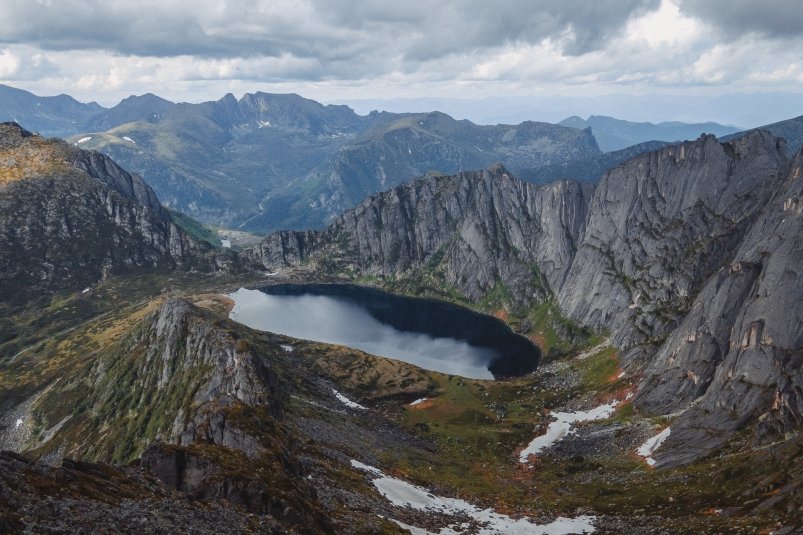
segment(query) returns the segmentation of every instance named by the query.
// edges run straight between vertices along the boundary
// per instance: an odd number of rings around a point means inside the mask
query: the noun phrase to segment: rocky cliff
[[[724,144],[709,136],[640,155],[606,173],[597,187],[562,181],[539,187],[519,181],[501,167],[448,177],[434,175],[370,198],[320,232],[276,233],[246,254],[271,269],[298,265],[383,280],[427,276],[475,301],[504,289],[508,302],[536,304],[553,298],[564,314],[579,324],[609,333],[631,373],[645,373],[635,404],[646,413],[665,415],[689,409],[677,422],[684,432],[673,433],[658,464],[679,464],[702,456],[748,425],[765,430],[759,436],[784,433],[800,425],[800,279],[799,160],[789,164],[783,141],[764,131],[756,131]],[[703,419],[688,407],[705,413]]]
[[[657,457],[658,463],[670,465],[690,461],[724,442],[735,432],[750,426],[755,430],[754,440],[760,443],[797,432],[803,421],[803,255],[803,152],[799,152],[795,160],[783,171],[770,200],[763,208],[730,259],[707,280],[691,306],[691,310],[650,361],[636,403],[648,411],[661,413],[682,411],[662,452]]]
[[[392,277],[425,266],[442,274],[445,283],[458,289],[471,299],[479,299],[500,280],[514,289],[519,300],[527,301],[535,290],[543,297],[549,288],[559,288],[566,274],[577,243],[583,233],[587,208],[593,186],[563,180],[546,186],[536,186],[516,179],[503,167],[497,165],[487,170],[450,176],[433,175],[369,198],[354,210],[345,213],[322,232],[282,232],[271,235],[260,245],[245,253],[270,269],[312,262],[326,269],[355,272],[361,276]]]
[[[30,292],[50,292],[65,289],[78,289],[96,282],[112,273],[143,269],[173,268],[179,265],[192,265],[208,246],[194,240],[176,226],[152,190],[136,175],[131,175],[102,154],[79,150],[57,140],[47,140],[27,132],[14,123],[0,124],[0,300],[12,300],[28,296]]]
[[[766,132],[757,132],[723,145],[710,135],[640,156],[607,173],[596,188],[590,204],[585,230],[565,282],[557,293],[561,307],[569,316],[586,325],[611,331],[613,342],[621,348],[665,337],[676,326],[675,322],[687,312],[692,300],[709,277],[732,258],[737,246],[761,210],[780,186],[779,172],[787,165],[782,143]]]

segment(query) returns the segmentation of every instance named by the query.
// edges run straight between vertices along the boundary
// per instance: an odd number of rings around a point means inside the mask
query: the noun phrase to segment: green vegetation
[[[616,349],[612,347],[607,347],[586,358],[573,363],[582,372],[582,387],[586,390],[596,390],[616,380],[619,369]]]
[[[170,214],[175,224],[197,240],[205,242],[212,246],[217,248],[221,246],[221,241],[217,232],[207,226],[176,210],[169,209]]]

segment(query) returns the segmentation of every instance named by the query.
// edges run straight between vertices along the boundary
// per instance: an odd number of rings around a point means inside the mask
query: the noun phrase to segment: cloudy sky
[[[66,92],[80,100],[112,105],[127,95],[152,92],[173,100],[196,102],[255,91],[292,92],[327,102],[352,102],[358,109],[384,103],[389,107],[414,107],[450,99],[483,99],[500,117],[519,108],[558,114],[573,107],[581,114],[590,107],[604,113],[616,101],[619,113],[633,119],[712,119],[737,123],[777,119],[803,114],[803,12],[797,0],[418,0],[409,3],[396,0],[197,0],[190,2],[175,0],[2,0],[0,12],[0,82],[44,95]],[[692,97],[700,97],[695,111],[661,110],[658,105],[674,107]]]

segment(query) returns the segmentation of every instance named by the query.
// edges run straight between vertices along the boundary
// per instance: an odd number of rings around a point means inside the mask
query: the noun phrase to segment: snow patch
[[[92,288],[88,287],[83,290],[82,289],[82,294],[86,294],[86,293],[90,292],[91,289]]]
[[[129,142],[133,144],[136,144],[136,142],[131,138],[127,136],[122,136],[122,139]]]
[[[350,400],[333,388],[332,390],[336,398],[349,408],[366,410],[368,408]]]
[[[534,523],[527,517],[516,519],[489,509],[482,509],[464,500],[437,496],[420,487],[386,475],[380,470],[351,459],[351,466],[367,472],[376,477],[372,482],[379,492],[395,506],[411,508],[420,511],[436,514],[454,515],[463,514],[471,517],[479,524],[477,534],[482,535],[495,535],[499,534],[520,535],[561,535],[583,533],[593,533],[595,529],[593,525],[594,516],[582,516],[575,518],[560,517],[548,524],[539,525]],[[435,532],[393,521],[400,526],[416,534],[456,535],[465,532],[466,524],[454,524],[442,527]]]
[[[221,244],[223,248],[231,248],[231,243],[230,239],[221,239]]]
[[[352,459],[351,462],[351,466],[358,469],[365,471],[377,476],[384,477],[383,472],[379,469]]]
[[[568,412],[552,412],[550,414],[556,421],[550,423],[545,434],[534,438],[526,448],[521,451],[519,458],[520,463],[527,463],[530,455],[537,454],[561,440],[568,435],[574,432],[572,428],[572,424],[579,422],[591,421],[605,419],[612,415],[619,401],[613,401],[612,403],[599,406],[588,411]]]
[[[422,403],[428,400],[430,398],[422,398],[418,399],[409,404],[409,406],[414,406]]]
[[[89,137],[85,137],[80,139],[75,143],[77,144],[81,144],[86,142],[92,139],[92,138],[90,135]]]
[[[652,455],[670,435],[670,427],[668,427],[646,441],[638,448],[637,453],[640,456],[644,457],[648,465],[654,466],[656,462],[652,457]]]
[[[23,423],[23,419],[19,418],[18,420],[17,418],[15,425],[15,429],[19,428]]]
[[[294,350],[293,346],[281,344],[280,346],[284,351],[289,352],[293,352]]]
[[[257,123],[259,128],[269,127],[271,126],[270,121],[264,121],[258,120]]]

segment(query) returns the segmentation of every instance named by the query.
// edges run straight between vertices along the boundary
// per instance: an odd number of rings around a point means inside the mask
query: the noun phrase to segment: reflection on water
[[[401,331],[378,321],[359,306],[346,300],[320,295],[301,295],[291,296],[269,295],[258,290],[241,289],[229,296],[236,301],[230,318],[252,328],[320,342],[340,344],[378,355],[404,361],[426,369],[477,379],[494,379],[487,366],[498,354],[491,349],[475,347],[455,339],[429,336],[424,334]]]

